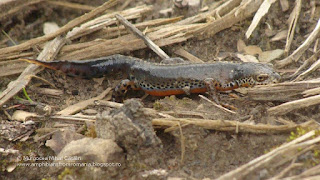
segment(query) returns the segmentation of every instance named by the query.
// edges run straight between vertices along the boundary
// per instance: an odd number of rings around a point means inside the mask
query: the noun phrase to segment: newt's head
[[[239,87],[251,87],[255,85],[263,85],[275,83],[279,82],[279,81],[281,77],[270,65],[258,63],[244,63],[235,70],[235,80]]]

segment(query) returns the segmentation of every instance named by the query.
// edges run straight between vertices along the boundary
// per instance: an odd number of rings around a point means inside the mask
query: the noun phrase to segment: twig
[[[320,59],[319,59],[314,63],[312,64],[310,68],[309,68],[298,76],[294,81],[298,81],[303,79],[311,73],[317,70],[320,66]]]
[[[53,119],[67,121],[71,121],[72,123],[77,122],[81,123],[81,124],[87,121],[88,122],[95,122],[96,120],[96,116],[91,116],[89,119],[89,116],[83,117],[79,117],[75,115],[58,115],[56,116],[52,116],[49,118]]]
[[[181,165],[183,165],[185,154],[186,148],[185,144],[186,140],[185,142],[185,137],[184,137],[182,129],[180,124],[178,121],[178,124],[180,135],[181,151]]]
[[[67,24],[62,27],[58,30],[53,33],[36,38],[30,40],[15,46],[0,49],[0,54],[12,53],[13,52],[18,51],[22,51],[30,48],[37,44],[50,40],[66,32],[67,32],[76,26],[102,13],[107,9],[113,6],[117,3],[117,0],[109,0],[107,2],[91,11],[91,12],[85,14],[73,20],[72,20]]]
[[[43,60],[53,59],[65,43],[66,39],[59,36],[62,32],[68,31],[75,26],[97,15],[103,13],[107,9],[111,7],[116,4],[117,0],[109,0],[109,1],[98,7],[92,11],[75,19],[71,21],[66,25],[57,30],[55,33],[51,33],[38,38],[33,39],[19,45],[11,47],[0,49],[0,53],[8,53],[12,52],[26,49],[33,45],[56,37],[53,41],[47,44],[44,49],[37,58]],[[3,104],[17,93],[28,84],[32,76],[36,74],[38,69],[38,65],[30,64],[25,70],[19,77],[16,81],[12,82],[7,89],[0,94],[0,106]]]
[[[297,100],[288,102],[274,107],[272,107],[267,110],[268,114],[273,115],[283,115],[288,113],[294,110],[305,108],[313,105],[320,104],[320,95],[315,95],[317,96],[313,96]]]
[[[237,89],[236,91],[246,95],[246,99],[247,98],[251,100],[262,101],[290,101],[300,99],[303,94],[303,92],[309,89],[312,89],[320,86],[320,79],[313,79],[311,80],[295,82],[287,82],[270,85],[262,86],[256,86],[252,88],[245,88]]]
[[[55,88],[57,87],[52,83],[45,79],[35,75],[30,75],[30,77],[40,80],[46,83],[52,87]]]
[[[187,117],[185,116],[194,117],[205,118],[205,115],[203,113],[190,111],[161,111],[161,113],[170,115],[175,116],[180,116]]]
[[[63,95],[63,90],[58,89],[42,88],[37,88],[37,92],[40,94],[42,94],[50,96],[57,98],[58,98],[62,97],[60,96]]]
[[[298,127],[304,127],[302,128],[311,127],[317,127],[318,125],[313,120],[297,125],[290,124],[286,125],[267,125],[263,124],[255,125],[250,124],[236,121],[226,120],[215,120],[207,119],[185,118],[156,118],[152,120],[152,125],[156,127],[157,128],[165,128],[169,127],[176,126],[178,121],[183,127],[185,124],[189,124],[201,127],[207,129],[220,131],[247,132],[259,134],[267,134],[282,133],[286,133],[294,130]]]
[[[281,178],[291,170],[295,168],[303,166],[303,164],[301,163],[292,163],[294,164],[289,164],[291,165],[287,167],[283,170],[277,175],[272,178],[268,179],[269,180],[277,180]]]
[[[197,63],[204,63],[204,61],[203,61],[197,57],[188,52],[182,48],[180,48],[176,51],[175,52],[175,53],[185,58],[186,59],[187,59],[192,62]]]
[[[231,113],[232,114],[236,114],[236,112],[235,112],[223,107],[224,106],[219,105],[215,103],[209,99],[202,95],[199,95],[199,97],[210,103],[219,109],[225,112]]]
[[[104,98],[109,92],[110,94],[111,88],[109,88],[104,91],[98,96],[84,101],[79,102],[64,109],[58,112],[57,114],[64,115],[71,115],[78,112],[83,109],[90,105],[93,105],[96,100],[100,100]]]
[[[151,116],[168,118],[172,118],[173,117],[167,114],[162,113],[150,108],[143,108],[144,113],[149,114]],[[124,105],[123,104],[110,101],[103,100],[99,100],[94,102],[96,103],[94,104],[99,105],[103,105],[114,108],[120,108]]]
[[[219,177],[218,180],[237,179],[242,179],[251,173],[255,172],[261,168],[261,167],[266,168],[271,166],[271,167],[275,168],[273,162],[276,162],[284,158],[287,158],[287,161],[290,160],[286,155],[290,152],[294,151],[299,153],[299,149],[303,149],[306,147],[310,146],[310,144],[314,144],[319,142],[320,140],[320,136],[314,139],[312,139],[308,141],[307,140],[315,135],[315,130],[313,130],[298,138],[288,143],[286,143],[279,147],[273,150],[268,153],[261,156],[253,160],[246,164],[241,166],[236,169],[225,174]],[[291,159],[294,158],[295,157],[291,156]],[[306,141],[306,143],[303,142]]]
[[[201,13],[191,17],[189,17],[178,22],[175,24],[182,25],[194,23],[197,23],[205,21],[208,17],[212,16],[216,19],[219,19],[227,13],[229,12],[236,7],[240,5],[241,1],[242,0],[221,0],[223,1],[218,1],[215,5],[214,3],[214,7],[210,8],[211,9],[209,12]]]
[[[126,0],[121,6],[119,9],[120,10],[122,10],[126,8],[133,0]]]
[[[276,63],[277,67],[281,68],[292,63],[292,62],[296,62],[315,40],[316,40],[320,33],[320,17],[318,21],[318,22],[315,28],[309,36],[298,49],[295,50],[291,55],[284,59],[279,61]]]
[[[95,18],[87,22],[82,24],[79,28],[74,28],[71,32],[67,33],[69,34],[65,37],[71,40],[81,37],[85,37],[84,36],[103,29],[107,26],[110,26],[116,24],[117,22],[116,18],[114,16],[119,13],[125,16],[129,19],[135,19],[141,17],[143,13],[149,12],[152,10],[152,6],[142,5],[140,6],[139,6],[122,11],[109,13]],[[105,36],[99,36],[92,39],[96,40],[98,37],[99,39]],[[107,29],[106,31],[107,35],[109,32]],[[105,38],[108,39],[112,39],[110,38]]]
[[[320,94],[320,87],[316,87],[318,88],[309,89],[302,92],[303,96],[306,97],[315,95]]]
[[[120,15],[118,14],[116,14],[115,17],[128,29],[136,36],[144,41],[147,46],[151,49],[158,55],[163,59],[167,59],[170,58],[165,52],[150,39],[146,36],[139,30],[128,21]]]
[[[206,24],[208,25],[201,27],[195,31],[191,31],[190,33],[194,34],[198,34],[202,37],[205,37],[212,36],[218,32],[219,32],[224,29],[228,28],[232,26],[236,23],[241,21],[251,16],[252,16],[253,13],[257,11],[262,2],[262,0],[256,0],[254,1],[250,0],[246,3],[242,4],[228,12],[227,14],[220,18],[216,18],[218,19],[212,22]],[[239,2],[235,0],[236,4]]]
[[[288,32],[286,44],[285,49],[285,53],[288,54],[289,52],[292,41],[293,40],[296,28],[297,22],[298,21],[301,10],[301,0],[296,0],[296,4],[291,15],[289,19],[291,19],[291,20]]]
[[[103,100],[98,100],[94,103],[97,105],[103,105],[114,108],[119,108],[123,106],[123,105],[124,104],[115,102]]]
[[[277,1],[275,0],[264,0],[264,1],[259,8],[254,17],[246,33],[246,38],[248,39],[251,35],[252,33],[259,23],[261,19],[268,11],[271,5],[275,2]]]
[[[121,53],[141,49],[147,47],[142,40],[131,34],[126,35],[117,38],[98,41],[93,41],[85,43],[81,46],[83,48],[74,51],[62,54],[59,58],[62,59],[83,59],[106,56],[117,53]],[[188,33],[188,32],[204,25],[202,24],[192,24],[190,25],[180,25],[182,26],[177,25],[169,26],[163,29],[156,30],[147,34],[154,42],[160,46],[164,46],[169,45],[176,43],[183,42],[194,36]],[[61,52],[63,53],[63,49]]]
[[[316,61],[320,54],[320,48],[319,50],[315,52],[312,56],[305,61],[304,62],[294,73],[295,74],[290,75],[290,78],[294,78],[304,69],[312,63],[314,63]]]

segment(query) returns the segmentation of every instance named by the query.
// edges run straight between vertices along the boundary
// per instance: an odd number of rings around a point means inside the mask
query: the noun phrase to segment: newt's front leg
[[[207,90],[212,99],[218,104],[226,108],[234,110],[237,110],[237,108],[231,105],[226,104],[222,103],[220,103],[217,93],[217,89],[221,88],[221,83],[217,81],[212,78],[206,78],[204,81],[205,84],[207,88]]]
[[[205,84],[207,88],[207,91],[214,101],[218,104],[220,104],[217,94],[217,87],[220,86],[220,83],[212,78],[206,78],[204,81]]]

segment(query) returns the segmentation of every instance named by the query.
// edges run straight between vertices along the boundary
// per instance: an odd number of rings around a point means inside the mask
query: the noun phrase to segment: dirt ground
[[[163,153],[156,158],[164,161],[156,165],[136,167],[129,163],[113,179],[139,179],[142,171],[162,168],[166,170],[170,175],[149,178],[161,179],[167,177],[177,177],[195,179],[216,178],[260,156],[284,143],[288,140],[291,133],[271,134],[240,133],[209,130],[199,127],[188,125],[181,128],[184,136],[185,152],[183,161],[181,161],[181,135],[179,129],[166,133],[163,129],[155,129],[157,137],[161,140],[163,147]],[[237,115],[228,114],[218,109],[197,95],[184,95],[165,97],[149,97],[143,98],[144,92],[128,92],[124,99],[136,98],[147,108],[151,108],[160,112],[171,111],[174,117],[185,118],[201,118],[217,120],[231,120],[259,124],[278,124],[274,119],[266,114],[266,109],[283,103],[276,101],[254,101],[237,92],[219,93],[220,101],[233,106],[237,108]],[[283,49],[286,40],[269,43],[265,30],[268,23],[272,23],[274,28],[283,29],[289,16],[294,3],[290,1],[290,9],[283,13],[278,2],[274,4],[258,28],[250,39],[246,40],[245,33],[250,24],[251,19],[242,22],[207,39],[191,39],[183,43],[162,47],[165,52],[171,56],[178,56],[174,53],[177,49],[182,48],[204,61],[211,61],[219,59],[223,54],[237,52],[237,43],[240,38],[247,44],[260,46],[262,50]],[[38,88],[49,88],[49,85],[38,79],[33,79],[26,88],[27,93],[33,101],[43,103],[51,106],[53,114],[73,104],[98,96],[109,87],[115,87],[121,80],[121,76],[107,77],[100,84],[98,80],[88,80],[69,77],[59,72],[46,69],[37,75],[55,85],[55,87],[63,93],[56,96],[43,95]],[[25,11],[19,13],[6,23],[2,23],[0,27],[16,42],[22,42],[43,35],[42,30],[43,22],[55,22],[61,26],[88,11],[73,9],[45,3],[39,3],[27,7]],[[11,132],[10,136],[15,138],[22,134],[23,129],[35,129],[26,141],[15,140],[9,140],[0,132],[0,148],[19,150],[22,156],[29,156],[33,155],[38,157],[55,156],[55,151],[45,145],[47,140],[51,139],[50,134],[39,140],[34,139],[51,132],[57,123],[63,124],[65,123],[47,117],[35,120],[35,124],[28,126],[23,126],[18,122],[8,120],[8,116],[0,112],[1,125],[16,127],[16,132]],[[1,155],[1,162],[0,179],[72,179],[79,178],[76,171],[68,172],[68,167],[55,173],[48,167],[17,167],[10,173],[6,169],[10,163],[10,157]],[[291,49],[295,49],[300,45],[316,24],[307,20],[308,12],[300,16],[300,24]],[[168,0],[155,1],[151,0],[131,1],[127,8],[145,3],[154,5],[154,10],[146,19],[153,19],[161,17],[158,11],[172,6],[172,2]],[[300,123],[309,118],[313,118],[319,122],[319,106],[315,106],[307,111],[296,111],[286,116],[296,123]],[[160,58],[148,48],[142,50],[127,52],[128,55],[160,63]],[[87,123],[68,123],[68,127],[88,137],[95,137],[95,134]],[[98,105],[92,105],[80,112],[85,115],[93,115],[100,114],[104,111],[111,111],[109,107]],[[18,109],[30,112],[39,112],[38,106],[29,105],[20,105],[7,111],[11,115]],[[4,91],[9,83],[17,78],[17,74],[0,78],[0,92]],[[287,77],[299,67],[299,62],[288,67],[278,70],[283,77]],[[6,103],[5,108],[20,104],[18,99],[25,97],[22,91],[17,96]],[[99,0],[82,0],[75,2],[92,6],[100,5],[105,1]],[[259,179],[266,179],[271,175],[262,171],[250,178]],[[310,2],[303,3],[303,13],[308,11]],[[231,97],[229,93],[236,94],[239,98]],[[6,40],[6,36],[1,36],[1,42]],[[203,3],[210,4],[214,2],[209,0]],[[119,9],[122,5],[117,5],[114,9]],[[45,129],[46,133],[39,131]],[[6,46],[2,43],[2,47]],[[68,178],[65,174],[69,174]]]

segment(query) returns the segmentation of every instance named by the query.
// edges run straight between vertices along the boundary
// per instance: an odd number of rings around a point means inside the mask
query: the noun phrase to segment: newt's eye
[[[260,82],[264,81],[269,78],[268,74],[261,74],[257,76],[256,79],[259,83]]]

